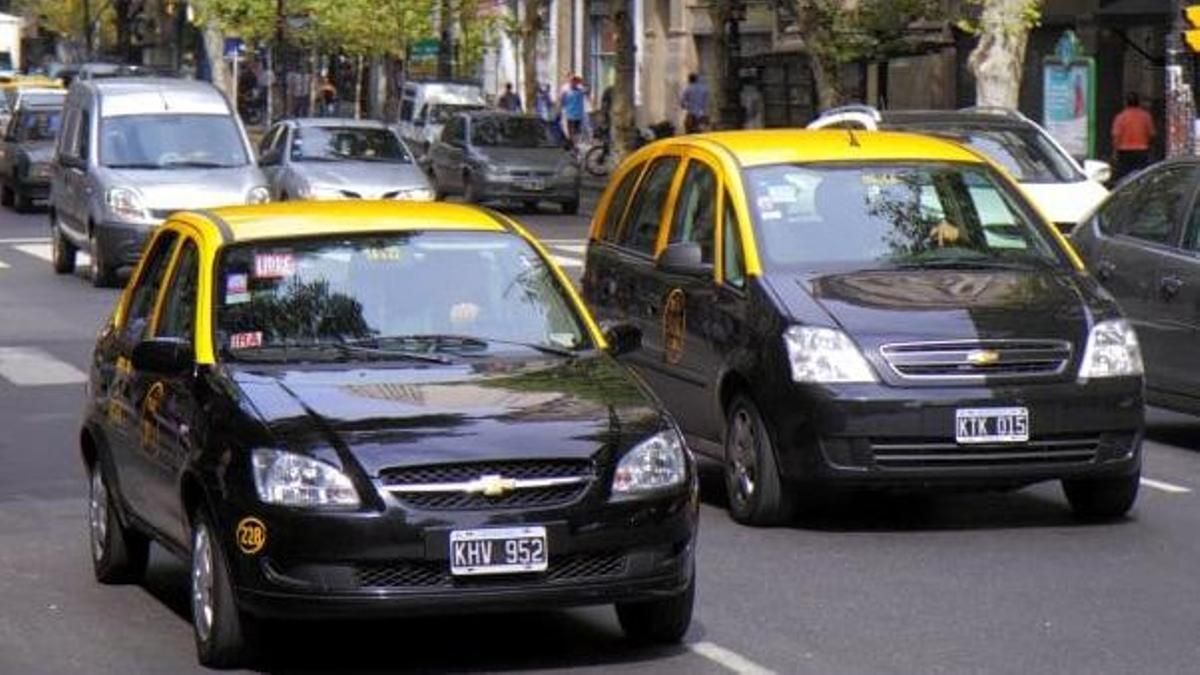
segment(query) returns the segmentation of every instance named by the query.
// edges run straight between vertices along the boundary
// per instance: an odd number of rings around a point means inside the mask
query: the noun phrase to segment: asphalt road
[[[699,554],[699,596],[695,620],[684,647],[648,650],[625,645],[612,612],[606,608],[512,616],[481,616],[358,624],[280,625],[268,638],[267,670],[274,672],[589,670],[596,672],[713,673],[761,669],[787,673],[1050,673],[1197,672],[1200,650],[1200,424],[1194,419],[1152,410],[1144,474],[1151,479],[1130,519],[1110,525],[1081,525],[1073,521],[1056,484],[1008,494],[844,498],[823,503],[819,511],[788,528],[757,530],[736,526],[725,514],[719,476],[706,468]],[[94,334],[117,292],[93,290],[81,277],[55,277],[46,261],[45,215],[19,216],[0,210],[0,673],[181,673],[197,671],[186,602],[186,568],[156,547],[144,585],[106,588],[93,582],[86,547],[84,475],[75,448],[82,384]],[[586,219],[521,213],[519,217],[548,242],[569,271],[578,273]]]

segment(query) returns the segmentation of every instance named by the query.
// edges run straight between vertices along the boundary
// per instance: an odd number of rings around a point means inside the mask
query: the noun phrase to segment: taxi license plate
[[[971,408],[957,409],[955,422],[956,430],[956,441],[961,444],[1006,443],[1020,443],[1029,441],[1029,417],[1027,407],[1010,407],[1008,408]]]
[[[547,538],[545,528],[540,526],[465,530],[456,530],[450,532],[450,569],[452,575],[472,575],[499,574],[543,571],[547,569]]]
[[[545,187],[544,181],[540,179],[528,179],[520,182],[521,187],[530,191],[542,191]]]

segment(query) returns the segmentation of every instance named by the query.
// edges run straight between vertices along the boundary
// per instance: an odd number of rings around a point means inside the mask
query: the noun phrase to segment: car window
[[[1056,183],[1082,181],[1084,177],[1070,158],[1062,153],[1047,136],[1036,127],[990,128],[944,124],[926,124],[913,123],[903,125],[907,129],[925,131],[948,136],[980,152],[1003,167],[1016,181],[1024,183]]]
[[[155,239],[151,249],[147,252],[141,273],[132,288],[122,330],[123,337],[130,343],[140,340],[144,334],[149,318],[154,308],[155,301],[170,259],[171,254],[177,235],[172,231],[166,231]]]
[[[1169,245],[1175,242],[1176,225],[1184,218],[1192,196],[1195,173],[1191,167],[1171,167],[1146,176],[1132,193],[1124,216],[1116,229],[1119,234],[1160,244]]]
[[[738,288],[744,287],[745,279],[743,261],[744,257],[739,232],[739,223],[732,199],[729,193],[725,191],[723,200],[724,204],[723,214],[723,274],[725,283]]]
[[[61,124],[61,111],[56,109],[24,109],[13,119],[11,134],[19,142],[46,141],[55,140]]]
[[[717,178],[713,169],[702,161],[690,160],[686,168],[680,193],[675,206],[675,211],[670,238],[670,243],[695,242],[701,246],[702,262],[707,263],[714,262],[716,219]]]
[[[234,117],[227,115],[169,113],[121,116],[103,118],[100,131],[100,159],[106,167],[117,168],[169,169],[174,168],[224,168],[245,166],[248,160],[242,136]]]
[[[932,162],[911,164],[846,165],[783,164],[747,169],[748,191],[759,250],[767,262],[779,266],[798,265],[811,266],[839,262],[878,262],[908,266],[932,264],[1061,264],[1061,251],[1052,244],[1019,193],[1012,190],[987,166]]]
[[[645,178],[642,182],[631,206],[620,235],[619,246],[647,254],[652,254],[660,227],[663,208],[667,198],[675,171],[680,161],[677,156],[660,157],[652,162]]]
[[[645,166],[642,162],[625,174],[609,202],[604,217],[600,234],[601,241],[615,242],[619,234],[619,225],[628,205],[633,188],[642,172]]]
[[[1192,252],[1200,252],[1200,209],[1193,208],[1188,223],[1183,242],[1183,248]]]
[[[90,155],[90,142],[91,138],[90,131],[90,113],[84,109],[80,114],[79,122],[77,132],[77,145],[76,154],[78,158],[85,161],[89,159]]]
[[[160,336],[192,340],[193,336],[198,280],[198,252],[193,240],[184,240],[172,279],[166,290],[166,294],[157,324],[156,334]]]
[[[78,125],[78,119],[79,115],[77,110],[70,110],[66,115],[66,119],[63,130],[58,140],[58,153],[65,157],[76,157],[74,142],[76,132]]]
[[[551,136],[545,122],[535,117],[515,116],[485,116],[474,118],[471,131],[471,144],[475,146],[486,147],[535,148],[556,148],[560,146]]]
[[[265,155],[275,148],[279,143],[280,139],[284,132],[285,126],[282,124],[278,124],[260,141],[259,152],[260,156]]]

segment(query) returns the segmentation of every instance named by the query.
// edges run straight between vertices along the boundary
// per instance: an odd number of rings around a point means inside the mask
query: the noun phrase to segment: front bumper
[[[1091,382],[1001,386],[903,388],[872,384],[827,387],[792,385],[792,395],[769,402],[766,414],[775,423],[781,471],[787,478],[851,486],[1019,485],[1054,479],[1128,475],[1140,469],[1140,448],[1144,429],[1142,385],[1138,378]],[[1029,413],[1030,439],[1027,443],[957,444],[955,436],[955,415],[958,408],[996,408],[1025,406]]]
[[[491,513],[469,512],[413,513],[391,506],[381,512],[317,513],[261,505],[229,506],[223,517],[240,609],[258,616],[297,618],[377,617],[434,613],[525,610],[636,601],[675,595],[686,588],[694,573],[694,545],[697,520],[698,488],[652,501],[607,504],[599,508],[582,505],[565,509]],[[452,529],[519,526],[541,524],[547,531],[549,569],[543,573],[455,577],[449,572],[449,534]],[[239,520],[247,515],[261,519],[266,531],[266,546],[254,555],[242,553],[234,537]]]
[[[560,202],[579,201],[580,193],[580,182],[578,178],[566,179],[550,177],[534,177],[528,178],[485,174],[473,179],[480,197],[486,199],[535,199]]]

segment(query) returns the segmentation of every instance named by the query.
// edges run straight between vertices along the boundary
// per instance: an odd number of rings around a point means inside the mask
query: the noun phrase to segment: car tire
[[[562,212],[567,215],[577,215],[579,211],[579,207],[580,203],[578,198],[573,200],[567,201],[561,203]]]
[[[149,540],[139,532],[123,527],[118,516],[116,505],[100,459],[93,464],[89,477],[89,535],[91,556],[96,580],[104,584],[136,583],[143,578],[148,563],[149,549]]]
[[[13,205],[16,212],[22,214],[29,213],[32,209],[33,205],[32,200],[27,192],[19,187],[13,188]]]
[[[11,207],[14,203],[14,194],[13,189],[8,185],[6,184],[0,187],[0,205]]]
[[[73,274],[76,267],[77,249],[73,243],[68,240],[57,223],[57,217],[51,214],[52,265],[54,270],[57,274]]]
[[[444,201],[447,196],[447,192],[441,186],[440,182],[434,177],[431,182],[433,186],[434,196],[434,201]]]
[[[97,288],[110,288],[116,286],[116,272],[104,257],[103,248],[99,243],[97,236],[93,234],[90,238],[89,245],[91,260],[90,278],[93,286]]]
[[[464,191],[463,195],[465,203],[474,204],[478,204],[480,200],[477,187],[469,174],[465,174],[463,179],[464,181]]]
[[[522,204],[524,211],[528,213],[539,213],[539,206],[540,202],[537,200],[525,200]]]
[[[193,630],[199,662],[208,668],[233,668],[247,665],[253,656],[252,646],[255,642],[256,622],[253,618],[238,611],[226,559],[220,537],[208,516],[201,509],[193,517],[189,593],[191,603]]]
[[[1075,479],[1062,481],[1063,491],[1075,515],[1082,520],[1095,521],[1104,521],[1117,519],[1127,514],[1136,501],[1140,483],[1140,471],[1128,476],[1094,479]]]
[[[694,573],[685,590],[674,596],[642,602],[618,603],[615,607],[619,623],[627,639],[638,644],[675,644],[681,641],[689,628],[693,613],[695,594],[695,578]]]
[[[739,523],[755,526],[771,526],[789,522],[795,514],[798,501],[796,494],[780,475],[770,432],[755,403],[747,395],[741,394],[735,397],[728,409],[725,427],[724,454],[724,472],[731,517]]]

